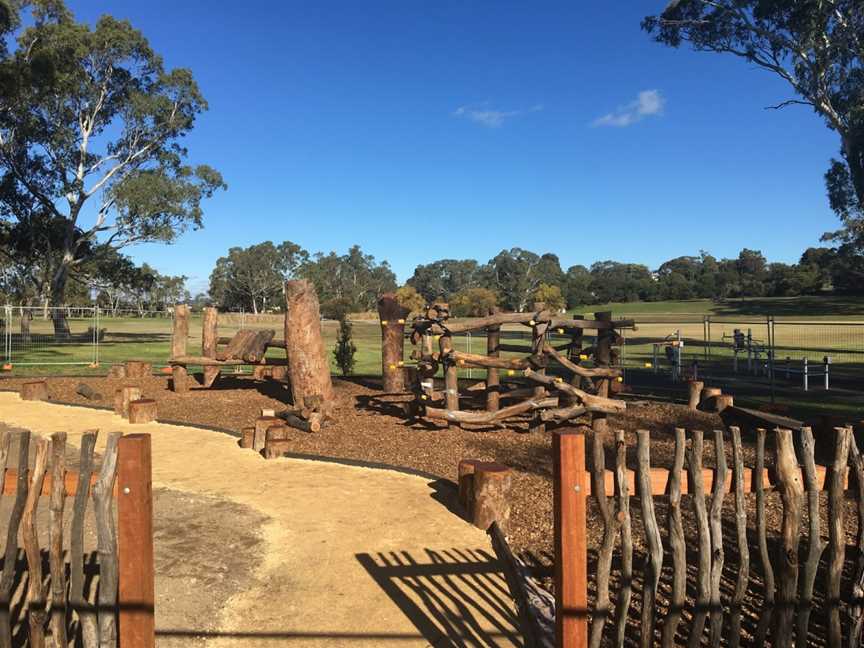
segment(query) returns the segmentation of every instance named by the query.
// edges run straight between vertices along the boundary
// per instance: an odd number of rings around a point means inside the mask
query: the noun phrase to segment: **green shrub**
[[[334,358],[344,377],[353,373],[355,363],[355,354],[357,349],[352,339],[353,329],[352,325],[344,315],[339,321],[340,325],[336,344],[333,351]]]

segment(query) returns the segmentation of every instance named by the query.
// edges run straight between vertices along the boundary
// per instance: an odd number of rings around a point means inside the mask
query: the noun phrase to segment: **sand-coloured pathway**
[[[223,646],[521,646],[508,589],[495,563],[486,535],[449,511],[431,480],[392,471],[286,458],[267,461],[251,451],[238,448],[236,439],[218,432],[163,424],[131,425],[108,411],[21,401],[16,394],[0,393],[0,421],[44,435],[64,429],[75,446],[84,430],[144,432],[152,434],[157,586],[157,644]]]

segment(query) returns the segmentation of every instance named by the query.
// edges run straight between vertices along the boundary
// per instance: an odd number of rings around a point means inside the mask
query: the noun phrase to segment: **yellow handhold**
[[[621,383],[622,381],[623,383],[623,377],[619,376],[617,378],[617,382]]]
[[[652,367],[652,363],[650,362],[645,362],[645,366],[646,368],[650,368]]]
[[[397,322],[399,324],[405,324],[405,319],[398,319]]]
[[[580,354],[579,357],[580,360],[588,360],[588,355],[584,354]]]
[[[514,375],[514,370],[507,370],[507,375],[510,376]]]
[[[381,324],[382,326],[386,326],[388,323],[388,321],[386,320],[381,320]]]
[[[420,396],[421,400],[427,400],[428,397],[426,395],[422,395]]]
[[[404,361],[400,361],[396,364],[401,367],[404,366]]]
[[[564,334],[565,332],[566,331],[562,328],[558,328],[557,331],[560,334]]]
[[[535,321],[534,320],[530,320],[529,323],[529,325],[533,326],[535,325]]]
[[[397,365],[391,364],[389,366],[390,371],[391,370],[395,370],[396,366]]]
[[[555,377],[554,378],[554,382],[561,382],[564,380],[561,377],[557,376]]]

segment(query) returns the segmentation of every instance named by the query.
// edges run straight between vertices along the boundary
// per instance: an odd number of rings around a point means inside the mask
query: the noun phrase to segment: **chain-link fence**
[[[51,366],[96,365],[99,361],[99,346],[101,339],[99,311],[95,308],[7,307],[2,308],[3,358],[5,366]]]

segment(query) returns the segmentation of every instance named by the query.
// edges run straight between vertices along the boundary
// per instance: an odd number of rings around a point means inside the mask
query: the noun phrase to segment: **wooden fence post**
[[[131,434],[120,438],[118,452],[118,541],[119,575],[118,610],[119,631],[118,635],[120,648],[151,648],[155,645],[154,594],[154,564],[152,506],[151,438],[146,434]]]
[[[556,647],[561,648],[585,648],[588,644],[587,599],[587,503],[586,496],[588,481],[585,465],[585,435],[580,432],[556,432],[553,436],[555,589],[556,607]]]

